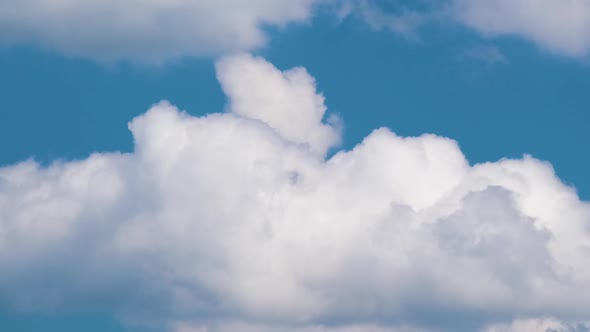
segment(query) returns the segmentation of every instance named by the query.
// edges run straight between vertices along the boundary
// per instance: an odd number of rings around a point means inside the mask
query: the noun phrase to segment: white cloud
[[[352,0],[344,1],[340,1],[341,7],[341,11],[338,15],[343,18],[349,15],[356,15],[370,25],[373,29],[378,30],[388,29],[394,32],[411,39],[416,38],[416,30],[422,25],[431,20],[429,15],[424,12],[413,10],[398,4],[399,9],[394,12],[387,12],[377,6],[373,1],[363,0]]]
[[[586,0],[453,0],[453,11],[459,21],[473,28],[487,36],[513,35],[528,39],[553,52],[570,56],[586,56],[590,50],[590,1]]]
[[[590,329],[590,325],[585,323],[577,323],[573,325],[570,325],[555,319],[546,318],[544,319],[519,319],[509,323],[492,325],[486,328],[483,332],[585,332]]]
[[[184,57],[224,54],[255,49],[266,44],[265,27],[283,27],[289,24],[309,21],[316,7],[323,4],[337,16],[342,18],[351,14],[361,18],[376,29],[388,29],[414,40],[419,39],[417,29],[426,24],[450,20],[474,29],[487,37],[516,36],[529,40],[554,53],[577,57],[587,56],[590,50],[590,0],[453,0],[439,1],[427,0],[382,2],[373,0],[250,0],[147,0],[139,1],[95,0],[80,1],[72,0],[0,0],[0,44],[33,44],[72,55],[107,61],[126,59],[139,62],[158,63]]]
[[[406,38],[415,41],[419,40],[418,33],[419,28],[437,19],[438,13],[433,9],[439,7],[431,0],[418,0],[411,2],[406,2],[397,0],[384,2],[372,0],[339,0],[334,7],[336,15],[341,20],[347,17],[351,16],[359,18],[370,26],[373,30],[389,30]]]
[[[310,18],[316,0],[248,0],[144,0],[140,1],[118,0],[17,0],[0,0],[0,43],[34,43],[72,55],[92,58],[104,61],[127,59],[145,62],[159,62],[185,56],[208,55],[255,48],[264,45],[266,38],[264,26],[280,27],[293,22],[304,22]]]
[[[424,330],[408,327],[382,327],[374,325],[367,325],[333,326],[325,326],[317,325],[317,326],[289,327],[273,325],[251,324],[240,322],[224,322],[219,324],[209,324],[208,326],[200,325],[194,325],[183,323],[172,325],[172,331],[177,332],[427,332]]]
[[[356,325],[339,327],[329,326],[284,327],[273,325],[259,325],[234,322],[227,322],[220,324],[215,324],[207,326],[182,323],[173,326],[172,331],[177,332],[285,332],[423,332],[434,331],[401,326],[402,327],[385,327],[373,325]],[[506,323],[492,324],[481,329],[479,332],[587,332],[590,328],[590,324],[585,323],[567,324],[558,320],[549,318],[542,319],[517,319],[511,322]]]
[[[278,131],[282,136],[294,142],[308,145],[311,151],[323,157],[329,148],[338,144],[340,137],[338,125],[340,120],[334,115],[329,118],[330,125],[321,123],[326,109],[323,96],[316,93],[314,78],[309,75],[304,68],[299,67],[283,72],[277,69],[271,64],[262,59],[246,55],[239,57],[234,57],[219,61],[216,66],[219,80],[226,94],[232,98],[228,111],[235,114],[262,121]]]
[[[425,25],[437,23],[439,27],[448,28],[448,23],[460,24],[476,31],[486,38],[505,36],[511,36],[530,41],[544,49],[555,54],[571,57],[587,57],[590,52],[590,0],[446,0],[442,1],[422,0],[410,2],[404,1],[342,0],[344,10],[341,15],[357,14],[373,27],[379,29],[388,28],[394,32],[417,38],[419,28]]]
[[[530,157],[469,166],[455,141],[437,136],[401,137],[384,128],[376,130],[351,151],[340,151],[326,161],[323,155],[336,141],[337,127],[321,121],[325,107],[311,77],[301,68],[282,73],[261,59],[242,54],[218,62],[218,76],[229,99],[228,112],[192,117],[163,102],[129,123],[136,141],[133,154],[99,153],[81,161],[57,162],[45,168],[31,161],[0,168],[0,304],[23,310],[108,310],[131,320],[195,330],[220,331],[234,324],[253,330],[320,331],[352,331],[370,327],[378,331],[405,331],[400,327],[455,331],[479,329],[499,320],[508,322],[517,317],[555,317],[564,321],[587,320],[590,309],[590,207],[556,177],[550,165]]]

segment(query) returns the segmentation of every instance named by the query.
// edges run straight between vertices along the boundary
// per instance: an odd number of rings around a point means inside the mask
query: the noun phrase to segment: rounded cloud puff
[[[81,161],[57,162],[45,168],[31,161],[0,168],[0,302],[17,310],[107,310],[132,321],[184,331],[521,331],[518,326],[557,326],[565,330],[570,324],[587,320],[590,307],[590,204],[580,200],[574,190],[560,182],[549,164],[529,157],[470,166],[455,141],[437,136],[401,137],[386,129],[377,129],[351,151],[339,151],[326,160],[327,150],[338,143],[338,121],[324,122],[326,108],[311,76],[302,68],[281,72],[261,58],[243,55],[220,60],[217,74],[229,99],[228,111],[194,118],[164,101],[129,123],[136,143],[133,154],[97,153]]]

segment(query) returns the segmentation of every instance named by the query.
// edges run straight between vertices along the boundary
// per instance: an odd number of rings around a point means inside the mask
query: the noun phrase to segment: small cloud
[[[509,62],[507,58],[497,47],[488,45],[480,46],[482,45],[469,48],[463,51],[460,56],[461,59],[469,59],[478,61],[491,66],[501,64],[506,64]]]
[[[365,0],[349,0],[341,2],[337,15],[340,19],[353,15],[363,21],[374,30],[387,30],[412,40],[419,40],[417,34],[419,29],[425,25],[437,19],[439,12],[430,5],[416,6],[417,4],[425,1],[418,1],[413,7],[407,4],[395,2],[384,4],[377,1]]]

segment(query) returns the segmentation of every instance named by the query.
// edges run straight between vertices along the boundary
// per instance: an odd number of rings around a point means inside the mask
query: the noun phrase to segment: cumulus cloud
[[[322,123],[326,109],[323,96],[316,93],[314,78],[309,75],[304,68],[299,67],[283,72],[261,58],[247,56],[235,57],[220,60],[216,66],[219,80],[225,92],[230,98],[229,111],[238,115],[262,121],[278,131],[282,137],[297,143],[306,144],[312,152],[324,156],[329,148],[338,144],[340,139],[339,126],[340,121],[336,115],[331,115],[327,124]]]
[[[434,135],[402,138],[386,128],[377,129],[350,151],[342,150],[327,158],[326,151],[338,142],[338,121],[328,121],[322,95],[317,94],[313,78],[302,67],[282,72],[260,58],[243,55],[223,59],[217,64],[218,76],[229,100],[226,112],[194,118],[163,101],[129,123],[136,144],[133,153],[98,153],[79,161],[58,161],[45,168],[31,160],[0,168],[0,305],[16,310],[37,311],[98,310],[112,312],[125,319],[181,331],[476,331],[530,317],[554,317],[565,324],[587,320],[590,309],[590,204],[579,199],[575,190],[561,183],[548,163],[529,157],[470,166],[455,141]]]
[[[146,62],[159,62],[180,57],[215,54],[255,48],[264,45],[266,38],[264,27],[281,27],[294,22],[304,22],[310,18],[314,4],[322,0],[249,0],[147,0],[143,1],[111,0],[56,0],[0,0],[0,43],[31,43],[70,54],[106,61],[128,59]]]

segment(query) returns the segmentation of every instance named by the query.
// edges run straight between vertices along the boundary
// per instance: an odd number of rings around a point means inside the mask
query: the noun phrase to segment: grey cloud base
[[[131,1],[127,0],[64,0],[60,1],[42,0],[0,0],[0,43],[17,44],[21,43],[37,45],[69,55],[105,61],[130,60],[147,63],[159,63],[185,57],[215,55],[260,47],[267,41],[263,26],[281,27],[291,23],[304,22],[309,18],[316,0],[172,0]]]
[[[581,201],[574,190],[560,182],[548,163],[528,157],[469,166],[455,141],[438,136],[400,137],[385,128],[376,130],[351,151],[340,151],[326,160],[326,151],[338,143],[340,131],[336,117],[327,122],[323,97],[316,92],[314,79],[301,67],[283,73],[261,58],[243,55],[222,59],[217,65],[218,77],[229,99],[228,112],[193,118],[164,101],[129,123],[136,143],[133,154],[98,153],[79,161],[57,162],[46,168],[31,161],[0,168],[0,303],[15,310],[35,311],[106,310],[135,323],[154,325],[176,331],[488,331],[582,331],[590,316],[590,203]]]

